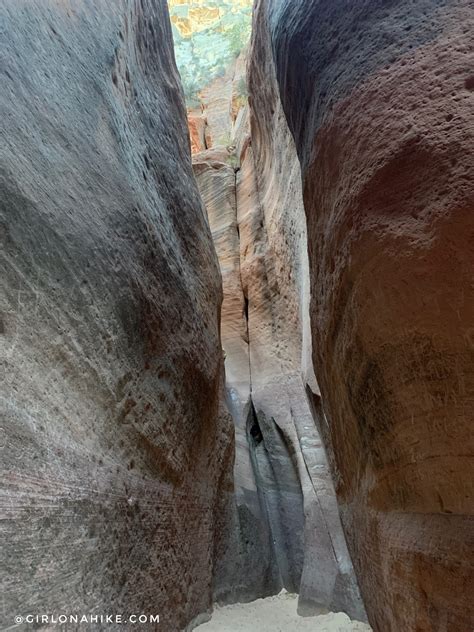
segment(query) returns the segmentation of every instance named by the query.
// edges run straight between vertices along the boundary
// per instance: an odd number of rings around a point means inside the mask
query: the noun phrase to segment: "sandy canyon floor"
[[[236,604],[220,608],[216,607],[212,616],[212,620],[198,627],[199,632],[352,632],[370,632],[371,628],[366,624],[350,620],[345,613],[330,613],[309,617],[300,617],[297,613],[297,595],[290,594],[282,591],[279,595],[243,604]]]

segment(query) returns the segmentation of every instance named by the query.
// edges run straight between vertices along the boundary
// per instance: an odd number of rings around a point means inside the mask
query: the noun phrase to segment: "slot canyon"
[[[0,136],[0,225],[1,243],[0,339],[2,378],[0,398],[2,630],[93,630],[208,631],[474,632],[474,108],[474,5],[469,0],[5,0],[0,3]]]

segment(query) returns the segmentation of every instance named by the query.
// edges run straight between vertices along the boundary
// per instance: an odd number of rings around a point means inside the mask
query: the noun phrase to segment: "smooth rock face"
[[[216,597],[219,602],[240,601],[278,592],[282,586],[300,594],[300,612],[308,614],[321,606],[346,611],[358,618],[365,618],[341,526],[328,464],[306,395],[306,385],[318,392],[312,369],[309,329],[309,279],[306,249],[306,231],[299,164],[294,145],[279,101],[272,63],[258,68],[250,63],[252,131],[249,126],[249,109],[240,100],[243,66],[241,57],[234,72],[231,67],[224,78],[212,83],[201,94],[207,125],[205,133],[209,149],[193,154],[194,171],[205,204],[223,278],[224,297],[221,318],[222,343],[225,353],[227,404],[235,423],[236,455],[234,470],[237,516],[227,529],[232,544],[216,578]],[[188,113],[191,138],[195,127],[195,113]],[[212,138],[226,138],[226,144],[212,145]],[[265,118],[271,108],[276,115]],[[266,101],[270,91],[274,101]]]
[[[223,357],[217,328],[221,297],[219,270],[205,216],[192,174],[184,107],[174,62],[168,16],[164,0],[21,3],[11,0],[1,4],[3,49],[0,93],[1,149],[0,183],[2,246],[1,350],[2,362],[1,425],[5,432],[2,454],[2,504],[6,511],[6,539],[2,548],[2,627],[12,626],[15,614],[66,612],[143,613],[160,615],[159,630],[179,630],[210,607],[214,552],[221,546],[215,511],[232,490],[233,433],[228,415],[219,409]]]
[[[249,422],[254,413],[250,397],[250,368],[248,346],[248,327],[245,302],[241,281],[239,232],[237,221],[236,174],[233,165],[233,158],[225,148],[215,148],[193,155],[194,170],[201,194],[206,207],[213,238],[221,268],[224,295],[221,314],[221,331],[222,343],[225,354],[226,380],[226,405],[234,420],[236,449],[234,469],[235,498],[229,498],[222,517],[225,522],[222,532],[228,544],[218,557],[215,580],[215,599],[220,603],[252,600],[259,596],[278,592],[280,585],[263,491],[255,474],[255,455],[249,448]]]
[[[474,17],[472,3],[465,1],[421,0],[392,3],[367,0],[358,3],[291,0],[267,0],[257,4],[258,21],[268,24],[281,98],[302,166],[303,190],[307,218],[311,284],[311,322],[314,366],[323,399],[314,401],[330,452],[344,526],[371,625],[379,632],[400,630],[470,632],[474,624],[474,437],[471,423],[474,412],[473,273],[474,263],[473,51],[471,42]]]
[[[312,369],[309,312],[309,274],[305,217],[302,197],[300,168],[292,136],[288,128],[279,97],[268,32],[256,9],[252,44],[249,54],[249,85],[251,121],[251,147],[243,160],[241,173],[244,180],[247,160],[251,159],[259,202],[253,207],[251,222],[243,212],[240,222],[243,285],[248,288],[249,306],[249,342],[251,366],[252,398],[278,484],[266,496],[271,499],[275,525],[281,525],[276,547],[286,558],[280,562],[284,584],[299,593],[299,612],[307,615],[321,606],[346,612],[358,619],[364,619],[365,615],[342,529],[333,485],[324,449],[306,393],[316,398],[320,392]]]

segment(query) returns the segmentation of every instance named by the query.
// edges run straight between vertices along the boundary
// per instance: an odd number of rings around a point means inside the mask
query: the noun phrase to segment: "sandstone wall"
[[[256,66],[252,63],[254,52],[250,50],[250,110],[241,96],[244,67],[242,57],[226,76],[212,83],[201,93],[203,114],[189,113],[190,134],[205,115],[207,149],[193,155],[194,170],[207,211],[223,277],[224,296],[221,325],[225,362],[228,406],[235,422],[236,456],[234,471],[238,517],[234,525],[240,545],[234,543],[231,561],[223,559],[223,572],[217,579],[217,598],[224,601],[256,597],[284,588],[300,593],[300,612],[309,613],[321,605],[365,618],[342,530],[328,465],[305,391],[307,383],[318,393],[312,369],[309,330],[309,280],[306,247],[306,232],[299,165],[294,145],[279,102],[272,65]],[[239,570],[224,571],[230,563]],[[266,102],[270,93],[274,101]]]
[[[267,28],[256,6],[248,69],[251,122],[251,156],[259,199],[254,207],[254,233],[251,239],[252,245],[244,258],[243,273],[252,294],[249,325],[252,375],[252,397],[256,410],[272,422],[264,436],[274,459],[274,471],[285,477],[287,482],[281,484],[282,489],[288,486],[290,462],[295,469],[294,489],[299,488],[300,499],[281,492],[274,499],[274,510],[280,514],[280,522],[286,533],[285,543],[296,541],[301,557],[299,574],[292,578],[299,595],[299,612],[306,613],[319,606],[345,611],[355,618],[364,619],[365,615],[341,526],[334,489],[314,410],[310,404],[320,391],[312,368],[309,314],[309,275],[306,227],[301,185],[301,173],[294,143],[280,101]],[[288,570],[294,573],[299,561],[296,551],[291,551],[291,544],[286,544]],[[291,522],[299,513],[301,517],[297,529]]]
[[[228,415],[218,409],[223,360],[218,330],[221,295],[219,270],[205,216],[192,174],[184,107],[172,50],[171,33],[165,0],[56,0],[27,3],[8,0],[1,7],[3,48],[1,70],[0,118],[2,145],[0,170],[2,243],[1,352],[2,361],[1,424],[5,434],[2,455],[2,501],[6,539],[2,551],[2,626],[12,626],[14,614],[66,612],[144,613],[161,614],[160,630],[177,631],[210,607],[214,554],[222,544],[215,513],[232,489],[233,439]]]
[[[313,399],[332,457],[332,467],[345,530],[371,624],[379,632],[407,630],[467,632],[473,628],[474,548],[473,369],[472,325],[474,314],[472,275],[474,267],[473,158],[473,52],[471,38],[474,16],[471,2],[457,1],[375,2],[259,0],[256,19],[270,38],[282,102],[300,159],[308,229],[311,287],[311,323],[314,365],[322,397]],[[257,66],[267,63],[264,48],[255,50]]]
[[[219,602],[233,602],[252,599],[277,592],[281,585],[273,552],[274,548],[263,491],[255,471],[255,455],[249,448],[249,421],[254,414],[251,398],[250,370],[246,306],[241,281],[239,228],[237,218],[236,175],[233,158],[225,147],[207,150],[193,156],[194,170],[201,194],[206,207],[222,274],[224,296],[221,315],[221,329],[222,343],[225,355],[226,379],[225,403],[234,420],[236,449],[234,469],[235,498],[229,498],[227,507],[222,513],[223,520],[228,522],[222,529],[228,544],[218,557],[215,581],[215,596]]]

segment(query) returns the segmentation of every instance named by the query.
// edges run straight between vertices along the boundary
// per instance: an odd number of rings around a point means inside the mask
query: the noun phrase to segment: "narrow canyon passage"
[[[0,66],[0,362],[1,630],[108,630],[271,632],[472,632],[474,628],[474,284],[474,48],[474,9],[470,0],[40,0],[0,2],[1,61]]]
[[[226,403],[234,421],[236,437],[234,477],[238,516],[237,533],[232,529],[225,560],[230,569],[238,559],[244,576],[224,568],[217,595],[219,602],[246,600],[285,589],[299,594],[299,613],[308,615],[325,606],[364,620],[365,614],[343,534],[328,463],[310,403],[320,395],[312,367],[309,325],[309,279],[305,223],[300,171],[296,151],[278,98],[275,75],[265,74],[266,86],[272,90],[273,101],[260,102],[257,93],[249,106],[246,69],[255,52],[250,48],[229,64],[226,74],[212,81],[201,93],[201,107],[187,111],[193,151],[193,168],[208,217],[223,279],[223,301],[221,315],[221,337],[225,360]],[[274,112],[273,129],[266,129],[260,114],[271,108]],[[259,67],[249,65],[249,83],[260,82]]]

